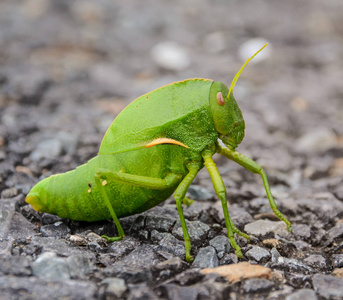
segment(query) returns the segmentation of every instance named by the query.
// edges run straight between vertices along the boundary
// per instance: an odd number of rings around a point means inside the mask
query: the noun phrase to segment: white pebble
[[[327,128],[317,128],[305,134],[298,139],[296,143],[296,148],[298,151],[305,152],[321,152],[329,149],[337,145],[337,140],[336,136],[333,131]]]
[[[190,64],[190,58],[186,50],[181,46],[173,42],[168,41],[168,42],[159,43],[152,48],[151,53],[152,58],[157,65],[165,69],[176,71],[180,71],[186,69]]]
[[[260,38],[254,38],[245,42],[240,46],[239,51],[239,56],[242,61],[245,61],[260,49],[268,42],[266,39]],[[271,55],[272,49],[271,45],[270,44],[257,55],[257,56],[251,61],[255,63],[266,59]]]

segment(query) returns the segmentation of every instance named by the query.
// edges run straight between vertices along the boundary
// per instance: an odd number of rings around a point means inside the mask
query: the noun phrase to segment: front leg
[[[221,147],[221,146],[217,145],[217,153],[218,153],[234,161],[253,173],[260,174],[265,188],[266,192],[271,208],[276,216],[281,220],[285,222],[287,226],[287,230],[291,232],[291,224],[277,208],[276,204],[272,195],[266,174],[262,167],[256,163],[256,162],[242,154],[236,151]]]
[[[226,193],[226,189],[223,181],[215,164],[212,159],[212,153],[206,151],[202,154],[204,161],[204,163],[209,173],[215,190],[218,197],[221,201],[225,220],[226,227],[228,232],[228,237],[232,246],[235,250],[236,255],[239,257],[243,256],[242,252],[239,246],[236,242],[234,238],[234,232],[245,237],[249,240],[251,238],[234,227],[228,212]]]

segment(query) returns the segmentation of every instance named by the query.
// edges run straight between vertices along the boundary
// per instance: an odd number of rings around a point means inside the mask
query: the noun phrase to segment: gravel
[[[1,0],[0,5],[0,196],[0,299],[288,299],[342,299],[343,237],[343,88],[342,31],[343,5],[340,1],[300,0],[265,2],[250,2],[202,1],[200,6],[191,1],[165,1],[149,0],[144,5],[134,0],[115,2],[110,0],[94,1],[20,1]],[[141,214],[120,219],[126,235],[123,240],[109,244],[100,235],[116,235],[112,220],[90,223],[73,221],[34,211],[24,200],[31,187],[43,178],[73,169],[97,155],[101,139],[117,114],[137,97],[165,84],[193,77],[209,78],[229,83],[248,56],[267,41],[269,45],[243,72],[235,88],[235,96],[244,116],[246,126],[245,137],[238,150],[255,160],[264,167],[279,210],[292,222],[292,233],[272,214],[260,177],[216,154],[214,160],[226,186],[231,218],[237,228],[251,235],[250,245],[244,238],[236,236],[236,241],[242,247],[243,258],[237,258],[228,240],[221,203],[217,198],[208,171],[201,170],[186,194],[195,202],[183,210],[191,238],[193,263],[185,263],[185,249],[182,230],[173,197]],[[254,267],[261,267],[269,275],[260,277],[254,273]],[[222,267],[231,276],[211,272]]]

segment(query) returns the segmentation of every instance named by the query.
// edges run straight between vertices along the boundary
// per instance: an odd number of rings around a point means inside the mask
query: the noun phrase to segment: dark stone
[[[156,206],[143,213],[142,215],[147,216],[163,216],[163,218],[174,219],[175,221],[180,219],[179,218],[179,217],[175,202],[176,201],[172,200],[172,204],[165,204],[162,206]]]
[[[340,185],[334,190],[334,194],[339,200],[343,201],[343,186],[342,184]]]
[[[190,300],[205,299],[210,299],[210,295],[205,287],[191,286],[181,286],[170,283],[162,285],[159,289],[159,290],[163,298],[169,299]]]
[[[292,226],[292,231],[294,235],[298,238],[302,240],[309,241],[311,236],[311,228],[308,226],[304,224],[295,224],[293,225]]]
[[[187,192],[188,195],[186,195],[192,199],[199,201],[199,200],[202,201],[209,200],[214,198],[214,194],[207,189],[201,186],[197,185],[191,184],[188,189]]]
[[[31,240],[30,245],[30,249],[35,249],[35,251],[50,252],[55,252],[58,256],[67,257],[73,254],[78,254],[82,253],[88,257],[93,259],[95,254],[88,252],[82,251],[80,248],[76,247],[71,247],[69,242],[63,239],[59,239],[52,237],[46,237],[34,236]]]
[[[338,278],[330,275],[316,274],[315,274],[312,279],[313,285],[314,290],[322,297],[325,299],[342,299],[343,297],[343,278]]]
[[[130,228],[130,233],[132,234],[136,234],[140,232],[142,230],[144,230],[145,226],[145,222],[146,216],[142,215],[140,215],[136,217],[132,224]],[[123,225],[122,222],[121,224]]]
[[[113,236],[117,236],[118,234],[116,227],[113,223],[113,222],[106,221],[92,222],[80,222],[68,220],[68,224],[72,231],[74,235],[78,234],[82,236],[86,236],[89,232],[92,232],[100,236],[102,235]],[[123,224],[122,220],[120,220],[121,223],[124,230],[125,230]]]
[[[213,208],[211,203],[208,201],[195,201],[195,202],[190,205],[191,206],[185,207],[183,208],[185,219],[191,221],[197,221],[201,222],[205,224],[210,223],[214,220],[212,219],[217,220],[217,211]]]
[[[209,226],[199,221],[187,221],[186,219],[186,223],[191,240],[192,244],[196,245],[200,245],[206,238],[210,230]],[[177,222],[174,227],[172,233],[174,236],[180,240],[184,240],[183,231],[179,220]]]
[[[124,279],[126,283],[131,283],[136,284],[142,282],[151,282],[152,280],[151,267],[156,264],[160,261],[156,253],[151,246],[147,245],[142,245],[135,247],[137,248],[122,259],[113,265],[111,265],[104,269],[104,273],[108,276],[113,277],[118,277]]]
[[[162,232],[170,232],[172,228],[176,222],[176,220],[172,218],[168,218],[157,216],[147,215],[145,221],[145,229],[149,231],[156,230]]]
[[[242,286],[242,289],[244,293],[257,293],[268,292],[274,287],[274,283],[271,281],[267,279],[255,278],[251,279],[249,279],[244,282]]]
[[[36,261],[32,265],[32,269],[33,275],[37,277],[42,279],[61,280],[67,280],[71,278],[67,264],[64,258],[57,257],[56,253],[52,252],[45,252],[38,257]]]
[[[30,265],[30,262],[28,258],[23,256],[0,256],[0,274],[3,275],[27,276],[31,276],[32,272]]]
[[[88,249],[94,252],[99,252],[103,250],[103,248],[99,243],[95,241],[92,241],[88,243]]]
[[[124,280],[119,278],[111,277],[107,278],[102,281],[99,289],[97,294],[99,299],[123,299],[124,295],[127,290],[127,287]]]
[[[10,227],[8,231],[9,236],[11,236],[16,239],[25,239],[36,234],[36,227],[25,219],[22,215],[18,213],[14,213],[10,219]]]
[[[286,297],[285,300],[317,300],[318,298],[316,294],[313,290],[309,289],[302,289],[300,290],[299,290]]]
[[[15,212],[1,209],[0,212],[0,239],[3,239],[8,237],[8,232],[10,228],[12,219]]]
[[[252,246],[252,248],[245,253],[245,256],[250,259],[254,260],[257,262],[264,262],[264,263],[271,258],[271,255],[269,251],[261,247],[257,246]]]
[[[138,232],[137,236],[139,240],[143,241],[147,241],[149,238],[149,232],[146,230],[142,230]]]
[[[159,283],[168,279],[180,273],[186,269],[189,266],[179,258],[175,257],[168,260],[158,263],[152,267],[152,274],[156,282]]]
[[[229,214],[230,212],[230,217],[233,223],[237,228],[242,229],[243,229],[246,224],[254,222],[254,220],[252,216],[250,215],[246,209],[237,204],[233,204],[230,208]]]
[[[211,246],[209,246],[204,248],[200,248],[200,249],[192,265],[192,268],[202,268],[200,269],[207,268],[213,268],[218,266],[219,264],[218,258],[215,249]]]
[[[233,253],[226,253],[223,257],[221,260],[220,258],[219,265],[225,265],[234,263],[234,264],[238,263],[238,257]]]
[[[59,221],[53,224],[45,225],[41,226],[40,231],[41,232],[43,237],[65,237],[69,234],[71,230],[70,229],[66,224],[61,221]]]
[[[108,252],[109,252],[111,257],[112,257],[116,260],[123,256],[128,254],[134,250],[140,243],[139,241],[131,237],[124,237],[124,239],[120,240],[120,241],[109,244],[108,248]]]
[[[272,257],[271,262],[266,265],[267,266],[272,268],[276,268],[285,269],[283,270],[298,272],[312,273],[316,272],[312,268],[304,264],[298,260],[293,258],[291,259],[286,258],[281,256],[279,252],[274,247],[271,251]]]
[[[49,214],[47,213],[43,213],[41,217],[41,221],[42,225],[55,224],[57,222],[61,222],[62,220],[61,218],[56,215]]]
[[[307,243],[303,241],[297,241],[293,242],[293,243],[298,251],[308,251],[310,249],[310,245]]]
[[[246,232],[249,234],[257,236],[265,236],[270,233],[276,235],[283,237],[287,237],[289,234],[286,229],[284,222],[278,221],[280,222],[276,222],[268,220],[259,220],[245,225],[244,230]]]
[[[321,255],[311,255],[304,259],[304,262],[311,267],[321,269],[325,269],[326,267],[326,262],[325,258]]]
[[[181,299],[188,300],[192,299],[196,300],[215,299],[229,299],[230,286],[225,282],[221,282],[217,280],[218,276],[206,276],[203,280],[203,282],[190,286],[181,286],[170,283],[165,284],[160,286],[159,290],[162,296],[168,299]]]
[[[189,269],[179,274],[170,282],[173,283],[183,286],[188,286],[196,283],[200,281],[206,275],[201,274],[198,269]]]
[[[231,247],[230,241],[229,241],[228,237],[221,235],[219,236],[217,236],[209,241],[210,246],[214,247],[217,253],[217,255],[219,259],[223,258],[224,254],[229,252]]]
[[[40,222],[41,220],[41,213],[34,210],[31,205],[26,205],[17,210],[26,218],[26,219],[32,222]]]
[[[14,187],[6,189],[1,192],[1,198],[12,198],[18,195],[18,190]]]
[[[21,65],[19,68],[11,69],[8,72],[11,80],[6,83],[6,93],[7,97],[17,100],[24,104],[38,104],[42,97],[42,95],[51,83],[51,80],[46,72],[42,68],[34,67],[27,65]],[[30,76],[25,75],[29,72]]]
[[[331,220],[332,221],[337,217],[343,216],[343,203],[336,198],[333,194],[329,193],[318,193],[311,198],[307,198],[299,199],[298,203],[299,207],[307,211],[313,212],[324,224],[328,224]]]
[[[152,287],[142,284],[138,284],[140,285],[134,284],[136,285],[130,285],[129,288],[129,294],[127,299],[130,300],[158,300],[159,298],[156,294],[151,288]]]
[[[336,243],[343,239],[343,223],[342,223],[337,224],[337,225],[330,229],[326,235],[326,239],[328,243],[336,242]]]
[[[343,267],[343,254],[333,254],[332,257],[332,266],[335,268],[339,268]]]
[[[79,279],[86,278],[86,275],[90,273],[93,268],[94,268],[87,257],[82,254],[73,254],[66,259],[66,261],[69,271],[71,278],[75,279]]]
[[[297,289],[302,288],[312,288],[311,280],[311,276],[298,273],[288,273],[286,278],[288,283],[288,284]]]
[[[43,279],[32,277],[9,277],[0,277],[0,285],[1,297],[4,299],[35,299],[39,300],[50,299],[55,299],[88,300],[95,299],[96,285],[88,280],[88,282],[75,280],[55,281],[50,281]]]
[[[162,237],[158,242],[158,244],[154,248],[157,252],[164,251],[162,252],[167,252],[173,255],[183,259],[185,258],[185,247],[184,242],[177,239],[172,235],[168,233],[161,233]]]

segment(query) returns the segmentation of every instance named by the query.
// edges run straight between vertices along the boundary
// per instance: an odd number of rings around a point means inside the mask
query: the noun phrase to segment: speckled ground
[[[341,1],[222,1],[193,0],[181,1],[75,1],[29,0],[19,1],[1,0],[0,6],[0,299],[116,299],[206,299],[298,299],[339,299],[343,298],[343,70],[343,5]],[[113,235],[113,224],[107,221],[91,224],[74,222],[49,215],[35,213],[24,201],[25,195],[40,178],[72,169],[95,156],[105,131],[117,114],[136,97],[170,82],[196,77],[209,78],[229,84],[244,60],[267,41],[269,46],[247,66],[237,84],[235,94],[246,121],[246,136],[238,150],[256,160],[266,171],[279,208],[293,223],[293,234],[288,234],[271,213],[260,178],[222,157],[214,157],[227,188],[231,215],[237,227],[250,233],[253,237],[250,246],[241,238],[237,238],[245,257],[238,260],[227,242],[220,204],[215,196],[209,175],[204,169],[198,174],[189,196],[197,201],[185,210],[192,237],[192,247],[196,262],[191,265],[184,262],[184,248],[174,200],[169,198],[164,204],[140,216],[134,216],[121,220],[128,237],[117,243],[108,245],[98,236],[105,233]],[[243,279],[235,283],[218,275],[204,275],[199,269],[242,262],[248,261],[271,269],[271,277]]]

